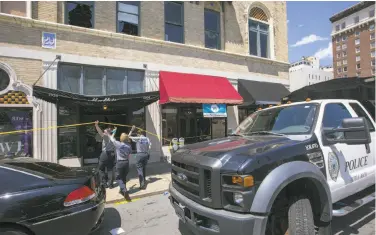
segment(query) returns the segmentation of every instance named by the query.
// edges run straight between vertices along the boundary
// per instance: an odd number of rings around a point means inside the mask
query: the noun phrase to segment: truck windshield
[[[314,121],[315,116],[318,105],[313,103],[303,104],[293,105],[282,107],[278,107],[266,110],[259,111],[252,114],[243,121],[237,128],[235,134],[240,135],[266,134],[287,135],[294,135],[307,134],[311,132]]]

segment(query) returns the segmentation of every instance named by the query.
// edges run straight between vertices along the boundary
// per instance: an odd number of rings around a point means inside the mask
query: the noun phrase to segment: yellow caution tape
[[[88,125],[92,125],[96,123],[94,122],[88,122],[86,123],[71,124],[67,125],[52,126],[41,128],[37,128],[20,130],[3,132],[0,132],[0,135],[7,135],[21,133],[25,133],[37,131],[45,130],[62,128],[73,127]],[[160,140],[162,139],[167,141],[171,144],[169,144],[169,148],[172,149],[172,140],[162,137],[161,136],[151,132],[149,132],[141,128],[137,127],[135,128],[156,137]],[[121,126],[122,127],[130,127],[130,128],[134,125],[129,125],[113,123],[103,122],[98,122],[101,124],[111,125],[115,127]],[[196,136],[184,138],[186,139],[211,136],[212,135],[203,135],[201,136]],[[176,145],[181,145],[178,141]]]

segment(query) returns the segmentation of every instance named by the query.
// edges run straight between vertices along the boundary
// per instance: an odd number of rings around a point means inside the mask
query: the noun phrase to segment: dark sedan
[[[0,235],[86,235],[92,232],[98,228],[103,220],[105,203],[106,191],[99,183],[99,179],[98,172],[92,169],[72,168],[53,163],[40,161],[30,158],[19,158],[9,159],[0,157]]]

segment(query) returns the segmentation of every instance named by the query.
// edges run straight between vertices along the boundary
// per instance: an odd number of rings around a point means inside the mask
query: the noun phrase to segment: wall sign
[[[44,32],[42,32],[42,46],[43,48],[52,49],[56,49],[56,33]]]
[[[227,117],[227,109],[226,104],[203,104],[203,113],[204,117]]]

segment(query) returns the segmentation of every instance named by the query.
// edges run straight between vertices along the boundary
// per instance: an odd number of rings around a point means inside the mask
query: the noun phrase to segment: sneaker
[[[130,197],[128,192],[123,192],[122,194],[124,197],[126,201],[131,202],[132,201]]]

